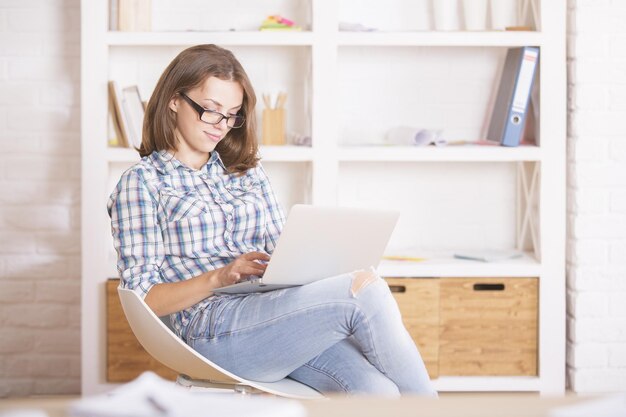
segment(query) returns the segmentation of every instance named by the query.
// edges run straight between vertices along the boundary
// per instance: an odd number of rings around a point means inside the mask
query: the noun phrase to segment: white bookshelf
[[[107,30],[108,1],[81,1],[82,94],[82,394],[93,394],[113,387],[105,382],[105,329],[104,282],[116,274],[105,201],[121,172],[139,159],[135,150],[107,147],[107,80],[114,77],[121,85],[136,84],[147,99],[161,71],[178,52],[191,45],[211,42],[232,49],[250,75],[258,96],[263,92],[289,91],[288,129],[312,137],[312,146],[260,147],[261,158],[286,209],[294,203],[369,206],[399,209],[403,215],[390,244],[390,248],[434,252],[424,262],[384,261],[379,268],[382,275],[390,277],[537,277],[539,284],[539,377],[439,377],[435,382],[437,389],[448,391],[539,391],[543,393],[562,393],[565,386],[565,106],[565,4],[540,0],[542,32],[436,32],[407,25],[378,32],[349,33],[336,30],[344,6],[323,0],[300,0],[303,32],[254,32],[246,20],[237,31],[186,30],[182,28],[158,32],[128,33]],[[402,147],[380,146],[386,129],[415,119],[422,127],[445,128],[454,140],[478,139],[506,48],[525,45],[540,46],[540,145],[511,148],[488,146]],[[535,255],[526,241],[524,257],[494,264],[453,259],[451,255],[455,249],[514,248],[520,203],[519,172],[541,166],[537,188],[537,212],[539,249]],[[286,0],[272,0],[272,15],[283,7],[295,7]],[[256,9],[262,6],[250,0],[237,7]],[[395,0],[385,7],[393,7],[412,0]],[[446,83],[455,84],[454,95],[446,89]],[[370,115],[370,101],[378,104]],[[376,20],[376,9],[368,13]],[[362,8],[375,6],[367,1]]]

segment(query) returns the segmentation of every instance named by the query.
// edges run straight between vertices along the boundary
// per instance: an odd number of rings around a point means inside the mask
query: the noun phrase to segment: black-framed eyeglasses
[[[245,122],[245,117],[240,115],[228,116],[216,111],[206,109],[194,101],[185,94],[181,92],[180,94],[192,107],[198,114],[200,120],[206,123],[214,125],[220,123],[224,119],[226,119],[226,125],[230,128],[238,128],[242,127]]]

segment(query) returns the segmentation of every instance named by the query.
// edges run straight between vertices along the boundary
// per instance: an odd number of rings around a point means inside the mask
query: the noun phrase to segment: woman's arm
[[[120,287],[133,290],[143,299],[153,286],[162,282],[160,269],[165,259],[165,252],[161,230],[158,224],[157,213],[157,202],[153,195],[154,191],[149,189],[146,184],[146,176],[150,177],[151,173],[145,169],[136,165],[121,176],[120,180],[110,196],[107,207],[111,222],[111,228],[114,246],[118,255],[117,267],[121,281]]]
[[[171,283],[161,283],[152,286],[145,298],[145,302],[154,312],[158,316],[164,316],[190,307],[211,295],[214,289],[233,284],[250,275],[262,275],[267,266],[256,261],[269,261],[270,257],[266,254],[259,252],[251,252],[240,256],[226,266],[213,271],[209,271],[193,278],[184,281]]]
[[[111,221],[114,244],[118,253],[118,267],[124,288],[129,288],[140,294],[148,306],[160,317],[191,307],[211,295],[214,289],[235,283],[251,275],[262,276],[267,266],[259,261],[269,261],[269,255],[259,252],[252,252],[241,255],[223,267],[180,282],[164,282],[161,276],[161,267],[165,257],[165,250],[157,217],[157,204],[152,192],[147,188],[143,172],[129,170],[123,175],[109,201],[108,209]]]
[[[262,275],[267,267],[257,261],[268,261],[270,256],[259,252],[252,252],[239,256],[226,266],[180,282],[163,282],[160,269],[165,257],[165,251],[161,233],[157,218],[157,204],[143,177],[143,173],[131,170],[124,174],[111,196],[108,206],[115,246],[118,253],[118,267],[123,287],[136,291],[157,315],[162,316],[173,313],[192,306],[210,295],[215,288],[232,284],[250,275]]]

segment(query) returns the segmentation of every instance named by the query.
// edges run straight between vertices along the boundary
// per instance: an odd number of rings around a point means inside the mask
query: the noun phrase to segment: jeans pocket
[[[195,314],[188,326],[187,337],[189,344],[193,346],[193,341],[200,339],[210,339],[214,337],[214,331],[215,325],[217,305],[215,302],[210,304],[205,308]]]

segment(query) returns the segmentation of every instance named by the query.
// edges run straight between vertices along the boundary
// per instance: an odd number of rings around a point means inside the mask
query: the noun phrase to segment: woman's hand
[[[270,256],[261,252],[249,252],[238,257],[233,261],[224,267],[217,269],[216,280],[217,287],[221,287],[233,284],[253,275],[262,276],[265,271],[267,266],[266,264],[257,262],[258,261],[263,261],[267,262],[270,260]]]
[[[262,276],[266,269],[266,265],[257,261],[269,261],[271,256],[260,252],[250,252],[240,256],[224,267],[209,271],[193,278],[182,281],[156,284],[151,288],[146,296],[145,301],[152,310],[159,316],[170,314],[191,307],[211,295],[215,288],[233,284],[251,275]]]

